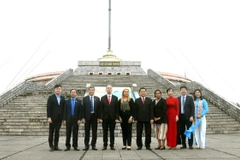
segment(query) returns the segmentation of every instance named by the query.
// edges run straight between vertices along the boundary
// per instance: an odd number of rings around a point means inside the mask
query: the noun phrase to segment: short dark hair
[[[87,89],[90,90],[91,88],[95,90],[95,87],[91,86]]]
[[[182,86],[181,85],[180,90],[185,88],[187,91],[187,87],[186,86]]]
[[[201,95],[200,97],[201,101],[203,99],[201,90],[200,89],[196,89],[194,92],[193,96],[195,101],[197,97],[195,95],[196,92],[199,91]]]
[[[56,84],[54,87],[54,89],[61,87],[59,88],[63,88],[62,87],[60,84]]]
[[[166,92],[168,93],[170,90],[175,91],[171,88],[168,88]]]
[[[71,88],[70,93],[74,90],[77,92],[77,90],[76,89],[72,89]]]
[[[156,97],[156,93],[159,92],[161,93],[159,94],[162,94],[161,90],[157,89],[154,91],[154,97]]]
[[[143,88],[146,92],[148,90],[144,87],[141,87],[139,90],[139,93]]]

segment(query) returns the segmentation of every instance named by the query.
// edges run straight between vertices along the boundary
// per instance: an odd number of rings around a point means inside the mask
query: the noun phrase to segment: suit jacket
[[[194,105],[194,101],[192,97],[187,95],[186,94],[186,98],[184,106],[184,114],[186,119],[189,119],[192,115],[194,119],[195,116],[194,112],[195,108]],[[181,97],[182,96],[178,97],[179,103],[179,114],[181,114],[181,108],[182,100],[181,102]]]
[[[83,113],[82,111],[83,115],[82,118],[86,120],[86,121],[90,120],[91,116],[91,109],[90,96],[88,95],[89,96],[85,96],[83,99]],[[99,118],[100,118],[100,109],[101,105],[100,98],[96,96],[93,97],[94,101],[94,113],[95,113],[94,115],[96,119]]]
[[[57,98],[55,94],[54,94],[50,96],[49,97],[47,103],[47,118],[55,119],[59,119],[59,117],[62,121],[63,116],[65,101],[64,97],[62,96],[60,96],[60,104],[58,104]]]
[[[68,122],[70,122],[72,115],[72,109],[71,98],[69,98],[66,102],[64,108],[64,120]],[[80,101],[77,97],[75,100],[74,112],[74,116],[75,120],[81,120],[82,118],[81,113],[82,115],[81,109],[82,111],[82,106],[81,99]]]
[[[110,116],[111,119],[114,120],[119,119],[118,103],[118,98],[116,96],[112,95],[111,102],[109,105],[108,102],[107,95],[104,95],[101,99],[101,112],[100,119],[106,119]]]
[[[145,100],[143,105],[142,101],[141,97],[140,97],[135,100],[135,112],[134,119],[141,122],[149,122],[154,119],[153,108],[152,99],[147,97],[145,97]]]
[[[166,110],[167,109],[166,100],[162,98],[158,101],[157,105],[156,102],[156,100],[155,100],[152,102],[154,107],[154,116],[155,118],[159,118],[160,117],[161,119],[157,121],[155,121],[156,124],[167,123]]]

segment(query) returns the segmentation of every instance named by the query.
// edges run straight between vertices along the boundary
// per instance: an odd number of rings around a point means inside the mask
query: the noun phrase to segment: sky
[[[146,71],[150,68],[156,71],[167,72],[184,75],[193,80],[201,83],[208,88],[230,101],[240,103],[240,98],[239,94],[240,88],[239,64],[240,46],[240,0],[234,0],[125,0],[112,0],[112,50],[115,55],[125,61],[141,61],[143,69]],[[0,73],[1,77],[0,90],[1,94],[21,82],[28,77],[41,73],[66,70],[70,68],[76,69],[78,61],[83,61],[85,60],[94,61],[101,57],[106,53],[108,46],[108,0],[1,0],[0,5]]]

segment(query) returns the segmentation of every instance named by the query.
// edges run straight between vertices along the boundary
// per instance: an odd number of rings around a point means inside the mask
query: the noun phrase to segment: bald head
[[[111,85],[107,85],[106,90],[107,94],[112,94],[112,86]]]

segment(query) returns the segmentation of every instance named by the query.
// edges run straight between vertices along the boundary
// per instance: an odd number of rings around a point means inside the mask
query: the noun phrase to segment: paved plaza
[[[111,151],[108,146],[108,150],[104,151],[101,150],[102,146],[102,137],[98,138],[97,146],[98,150],[93,152],[91,149],[87,151],[83,151],[84,146],[83,143],[83,138],[79,138],[79,147],[80,151],[76,151],[72,150],[67,152],[63,151],[58,151],[50,152],[47,141],[47,137],[39,136],[0,136],[0,159],[13,160],[162,160],[173,160],[182,159],[180,160],[189,159],[200,160],[204,159],[213,160],[225,159],[227,160],[240,159],[240,135],[229,135],[225,134],[223,135],[207,135],[207,147],[205,150],[199,149],[194,149],[192,150],[188,149],[180,150],[178,145],[177,150],[153,150],[157,145],[157,140],[153,138],[151,143],[152,151],[146,150],[144,147],[141,151],[136,150],[136,141],[134,137],[133,140],[132,150],[121,150],[122,145],[122,141],[121,137],[116,138],[116,144],[115,142],[116,151]],[[64,143],[65,137],[60,137],[60,142],[59,146],[61,149],[65,149]]]

